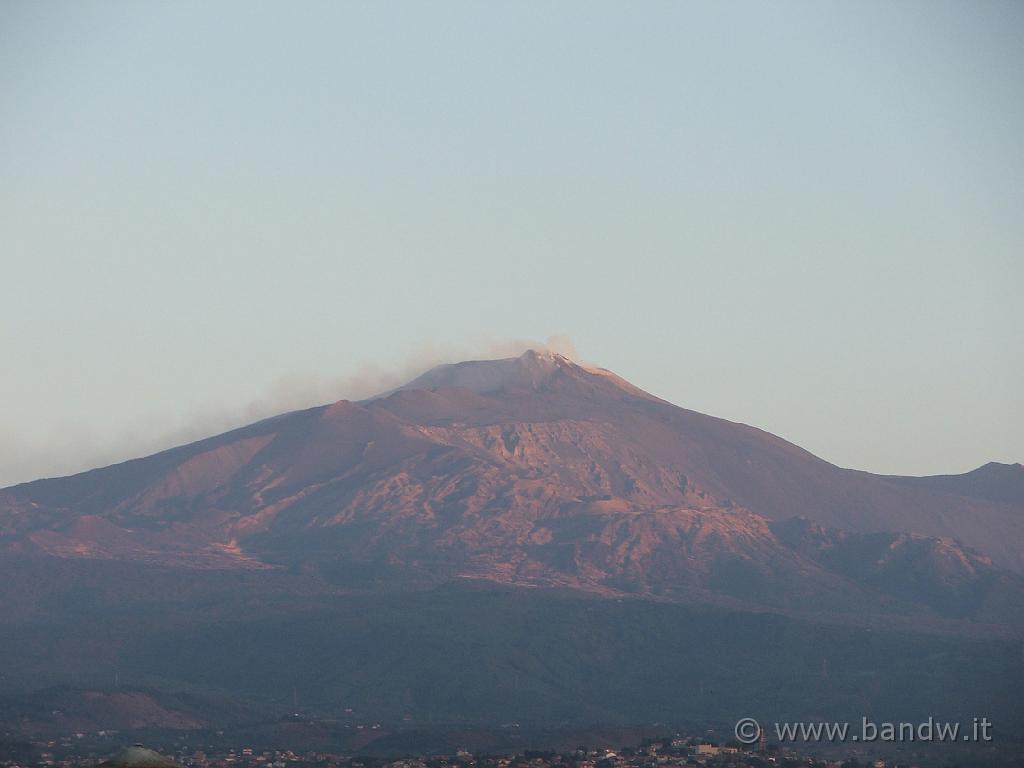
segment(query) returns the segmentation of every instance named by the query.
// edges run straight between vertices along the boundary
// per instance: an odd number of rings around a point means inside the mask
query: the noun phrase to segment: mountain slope
[[[0,491],[0,552],[141,562],[204,569],[289,569],[314,573],[336,585],[435,583],[462,576],[514,585],[551,586],[810,614],[906,613],[992,621],[991,605],[1012,605],[1022,580],[999,569],[1024,569],[1024,507],[1006,492],[967,495],[949,480],[893,478],[838,468],[762,430],[681,409],[643,392],[607,371],[580,366],[558,355],[529,352],[518,358],[445,365],[384,396],[357,403],[347,401],[287,414],[161,454],[66,478],[36,481]],[[854,554],[839,556],[831,545],[827,555],[774,523],[798,518],[814,524]],[[871,570],[855,564],[888,548],[902,565]]]

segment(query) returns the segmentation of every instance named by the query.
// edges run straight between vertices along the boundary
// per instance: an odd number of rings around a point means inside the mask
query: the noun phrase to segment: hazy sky
[[[893,473],[958,473],[990,460],[1024,461],[1024,4],[1018,2],[306,3],[5,2],[0,2],[0,484],[83,469],[206,434],[273,410],[358,394],[429,361],[512,349],[511,340],[567,335],[581,355],[680,405],[766,428],[840,465]]]

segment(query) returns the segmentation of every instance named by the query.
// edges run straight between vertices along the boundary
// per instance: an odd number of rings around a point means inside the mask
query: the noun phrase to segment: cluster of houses
[[[888,764],[883,761],[859,762],[855,760],[837,761],[818,760],[762,742],[748,746],[733,743],[721,745],[690,738],[675,738],[646,742],[638,748],[625,748],[621,750],[578,748],[572,752],[530,751],[508,755],[477,755],[467,751],[458,751],[455,755],[410,758],[395,760],[350,756],[315,751],[298,753],[290,750],[263,750],[251,747],[228,748],[222,751],[178,750],[171,758],[136,745],[110,757],[64,757],[56,760],[49,752],[32,761],[11,761],[0,758],[0,768],[689,768],[693,767],[716,768],[902,768],[901,764]]]

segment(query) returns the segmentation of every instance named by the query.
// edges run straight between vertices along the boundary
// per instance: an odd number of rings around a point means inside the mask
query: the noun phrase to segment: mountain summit
[[[623,391],[636,396],[652,397],[605,369],[585,367],[558,353],[531,349],[516,357],[492,360],[477,360],[436,366],[402,386],[371,399],[378,399],[398,391],[449,388],[463,389],[479,394],[487,394],[565,389],[574,386],[582,387],[585,393],[593,394],[595,388],[611,384]]]
[[[434,389],[446,387],[464,388],[477,393],[488,393],[510,389],[538,389],[549,385],[557,377],[577,377],[583,373],[582,369],[564,356],[556,353],[528,350],[520,356],[506,359],[469,361],[437,366],[403,386],[398,390],[421,389]]]

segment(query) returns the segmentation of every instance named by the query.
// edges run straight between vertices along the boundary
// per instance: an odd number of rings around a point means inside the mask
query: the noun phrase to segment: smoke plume
[[[529,349],[552,351],[578,361],[574,345],[565,335],[554,335],[543,342],[526,339],[498,339],[484,337],[465,345],[422,342],[400,364],[385,366],[366,362],[347,375],[314,374],[286,376],[270,383],[265,395],[241,406],[228,406],[221,403],[194,405],[179,417],[177,424],[168,425],[168,414],[153,413],[137,419],[137,427],[116,432],[101,432],[83,423],[61,424],[47,435],[33,437],[15,434],[14,429],[0,428],[0,488],[42,477],[62,476],[150,454],[217,434],[278,414],[333,402],[340,399],[361,400],[402,385],[436,365],[473,359],[493,359],[517,356]]]

